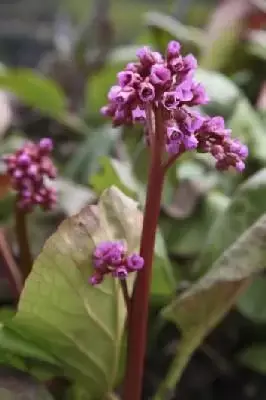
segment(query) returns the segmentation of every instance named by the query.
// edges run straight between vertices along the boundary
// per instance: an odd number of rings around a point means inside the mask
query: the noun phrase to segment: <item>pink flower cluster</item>
[[[224,121],[222,117],[204,117],[191,107],[206,104],[208,99],[203,86],[194,79],[194,73],[197,67],[197,61],[192,54],[182,56],[180,52],[181,46],[177,41],[171,41],[168,45],[165,57],[145,46],[137,52],[138,62],[128,64],[125,69],[117,74],[118,83],[112,86],[108,94],[109,103],[101,109],[102,114],[113,119],[113,126],[130,125],[136,123],[146,124],[148,107],[156,113],[156,109],[161,108],[164,119],[164,128],[165,148],[166,152],[176,155],[182,152],[196,149],[201,152],[210,152],[216,160],[216,168],[223,170],[227,169],[231,166],[242,172],[245,166],[244,161],[248,155],[248,149],[237,140],[231,138],[231,131],[224,126]],[[147,140],[148,146],[151,141]]]
[[[31,211],[34,205],[39,205],[45,210],[53,208],[57,199],[55,189],[47,186],[47,179],[54,179],[56,176],[56,169],[50,157],[53,147],[52,139],[47,138],[42,138],[38,144],[28,142],[20,149],[13,154],[5,156],[4,160],[6,164],[8,173],[11,177],[12,186],[17,191],[18,201],[18,206],[25,211]]]
[[[138,255],[139,254],[134,253],[130,255],[127,254],[127,249],[124,243],[119,241],[115,242],[111,241],[102,242],[97,245],[94,251],[92,259],[93,265],[95,269],[94,273],[89,280],[92,285],[96,285],[102,282],[105,275],[110,274],[114,277],[121,279],[125,279],[129,273],[142,269],[144,262],[143,258]]]

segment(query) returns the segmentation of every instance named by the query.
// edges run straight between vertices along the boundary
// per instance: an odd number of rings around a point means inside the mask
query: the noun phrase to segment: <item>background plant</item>
[[[37,63],[22,62],[23,69],[12,67],[7,57],[1,73],[0,86],[17,96],[4,97],[2,108],[12,110],[12,120],[6,123],[1,140],[1,154],[11,153],[24,143],[25,138],[36,141],[45,136],[52,136],[55,142],[54,159],[60,172],[55,184],[59,192],[60,203],[52,213],[44,214],[36,210],[29,218],[29,236],[34,256],[38,255],[46,238],[50,236],[63,219],[78,212],[87,204],[94,204],[100,195],[111,185],[115,185],[124,193],[143,205],[147,173],[147,154],[138,129],[133,134],[127,129],[112,131],[99,115],[99,109],[105,102],[106,93],[116,74],[126,62],[131,60],[140,44],[149,44],[162,51],[169,39],[179,39],[186,51],[192,51],[201,58],[198,78],[206,87],[212,102],[203,109],[211,115],[222,115],[235,134],[248,144],[250,152],[246,171],[243,176],[217,174],[210,160],[198,155],[189,155],[168,172],[164,190],[160,218],[160,234],[157,238],[151,299],[150,333],[144,398],[155,394],[166,370],[175,355],[180,335],[169,320],[188,332],[187,326],[197,326],[198,310],[190,314],[190,321],[186,320],[183,311],[198,303],[198,289],[192,303],[181,301],[178,294],[196,281],[215,263],[218,277],[225,276],[219,297],[215,277],[211,280],[217,299],[216,318],[220,318],[233,302],[240,277],[245,280],[247,271],[263,267],[263,254],[258,247],[239,272],[237,260],[225,269],[222,253],[232,245],[243,246],[242,235],[252,226],[251,234],[245,234],[244,238],[256,237],[257,227],[263,225],[265,160],[264,75],[265,51],[263,43],[263,11],[253,1],[247,8],[242,1],[234,2],[234,7],[230,6],[231,29],[224,28],[228,22],[228,8],[223,9],[222,5],[211,14],[209,6],[196,4],[185,7],[181,4],[165,4],[165,12],[172,16],[159,13],[159,7],[152,11],[149,5],[141,13],[136,7],[137,21],[142,14],[142,31],[133,29],[125,36],[126,14],[134,21],[132,12],[126,12],[118,2],[110,3],[110,14],[106,2],[88,11],[89,17],[81,26],[75,23],[86,8],[70,6],[75,12],[71,29],[66,14],[61,13],[56,21],[55,40],[52,55],[38,60],[39,68],[33,70]],[[177,389],[179,397],[206,397],[213,391],[215,398],[230,396],[228,381],[232,384],[238,398],[246,398],[251,386],[255,397],[263,393],[263,380],[251,370],[264,371],[264,279],[263,274],[255,278],[232,312],[205,342],[201,343]],[[2,342],[3,364],[10,364],[35,376],[42,381],[61,374],[62,368],[61,362],[46,354],[46,344],[38,342],[38,336],[33,340],[30,333],[21,339],[21,330],[11,325],[3,330],[5,338]],[[16,259],[19,255],[14,238],[12,212],[14,197],[3,169],[1,180],[1,219],[6,239]],[[116,368],[108,361],[114,341],[101,337],[108,347],[106,359],[99,362],[106,372],[105,365],[112,369],[112,377],[116,375]],[[2,305],[14,303],[4,278],[1,283]],[[163,319],[159,311],[170,302],[177,290],[179,300],[162,312]],[[175,397],[177,376],[175,371],[169,381]],[[72,385],[70,397],[82,396],[81,389]],[[48,384],[55,396],[63,382]],[[79,375],[70,371],[71,383]],[[186,344],[184,352],[199,343]],[[201,323],[212,318],[207,312],[206,318],[200,317]],[[103,390],[117,385],[112,380]],[[83,358],[77,361],[77,369],[85,362]],[[96,367],[86,362],[88,372]],[[7,321],[8,315],[3,309],[3,322]],[[48,290],[43,288],[44,297],[49,297]],[[38,43],[39,55],[45,52]],[[97,10],[105,10],[100,19]],[[200,383],[195,380],[202,371]],[[189,301],[191,294],[190,290],[185,297]],[[131,38],[135,45],[127,45]],[[200,332],[199,339],[208,332]],[[222,302],[225,297],[230,304]],[[227,294],[232,289],[232,297]],[[4,255],[6,248],[1,246]],[[115,332],[113,339],[118,340]]]

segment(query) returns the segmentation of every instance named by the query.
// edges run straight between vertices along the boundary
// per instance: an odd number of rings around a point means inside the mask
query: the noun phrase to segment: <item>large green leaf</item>
[[[266,134],[263,122],[259,115],[253,108],[247,99],[243,98],[238,101],[233,113],[232,117],[228,123],[228,125],[232,130],[234,136],[240,138],[249,148],[251,156],[255,158],[259,161],[265,164],[266,160]]]
[[[195,74],[196,79],[203,84],[210,99],[210,103],[204,107],[208,113],[221,115],[227,118],[227,117],[231,116],[235,104],[239,98],[243,97],[238,87],[227,77],[217,72],[205,70],[201,68],[198,68]]]
[[[55,82],[28,69],[8,69],[0,74],[0,87],[14,93],[23,102],[28,105],[38,109],[48,115],[57,118],[63,117],[65,113],[67,104],[65,96],[61,88]]]
[[[93,131],[89,131],[87,137],[81,144],[77,149],[67,164],[65,168],[65,175],[74,180],[85,185],[86,185],[88,181],[88,177],[96,172],[99,166],[99,159],[109,153],[118,137],[120,131],[112,131],[111,125],[107,124]]]
[[[214,264],[211,270],[202,278],[183,294],[175,300],[163,310],[163,316],[167,319],[172,321],[182,330],[182,339],[178,347],[177,355],[164,383],[162,385],[155,400],[165,400],[167,391],[173,389],[176,384],[193,353],[213,327],[220,321],[230,308],[240,294],[250,282],[253,275],[257,273],[266,267],[266,250],[265,246],[266,234],[266,213],[261,218],[236,241]]]
[[[243,315],[251,320],[256,323],[266,323],[266,277],[257,277],[239,299],[237,305],[239,310]]]
[[[264,344],[256,344],[246,349],[239,354],[237,358],[243,365],[261,374],[262,374],[266,375],[266,345]]]
[[[160,12],[155,11],[151,11],[144,14],[144,21],[151,31],[153,35],[154,41],[157,47],[162,51],[164,51],[167,44],[172,38],[181,42],[184,48],[185,52],[189,51],[198,53],[203,44],[205,39],[203,31],[199,29],[192,26],[188,26],[184,25],[174,18],[170,16]]]
[[[95,174],[90,177],[89,183],[93,188],[96,193],[100,195],[105,189],[111,185],[115,185],[117,187],[126,194],[131,197],[135,197],[140,187],[134,176],[130,163],[123,162],[109,157],[102,157],[100,160],[100,168]]]
[[[126,315],[126,311],[121,289],[118,281],[110,277],[106,278],[102,284],[96,287],[89,286],[88,279],[92,272],[91,263],[91,254],[95,244],[103,240],[126,240],[130,252],[138,249],[142,222],[142,216],[135,201],[127,197],[114,186],[104,191],[97,206],[87,206],[78,214],[65,220],[46,243],[40,256],[36,259],[31,273],[26,282],[18,307],[18,312],[11,325],[12,329],[21,334],[42,350],[49,356],[54,358],[64,374],[86,388],[88,399],[101,398],[110,391],[116,381]],[[127,283],[132,283],[132,277]]]
[[[106,59],[106,66],[102,69],[96,74],[95,74],[89,79],[86,92],[86,109],[89,115],[99,115],[100,108],[107,103],[107,94],[111,86],[116,84],[116,76],[119,71],[124,68],[126,64],[132,61],[136,60],[136,55],[137,47],[133,46],[126,46],[112,50]]]
[[[213,14],[211,16],[209,25],[206,29],[206,34],[202,53],[200,59],[200,66],[209,70],[222,70],[230,68],[230,71],[237,68],[238,61],[239,57],[243,58],[243,53],[241,36],[245,27],[247,17],[250,12],[250,5],[247,1],[228,0],[230,1],[220,3],[214,10]],[[232,58],[234,58],[234,62],[232,64]]]
[[[240,186],[238,187],[229,204],[221,214],[215,221],[208,235],[196,265],[196,270],[200,272],[206,271],[219,256],[247,229],[266,211],[266,204],[264,200],[266,195],[266,169],[263,169],[255,174]]]
[[[195,211],[187,218],[174,219],[164,216],[166,217],[161,218],[161,225],[169,251],[172,254],[187,257],[195,256],[202,248],[205,242],[206,234],[212,225],[214,220],[221,214],[222,214],[228,203],[228,198],[224,195],[218,192],[208,193],[206,197],[201,199],[197,205]]]

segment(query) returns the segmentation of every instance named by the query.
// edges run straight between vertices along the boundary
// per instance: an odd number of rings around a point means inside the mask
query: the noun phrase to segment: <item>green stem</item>
[[[24,282],[29,274],[31,270],[32,266],[32,258],[29,245],[28,234],[27,230],[26,211],[21,210],[16,204],[15,209],[16,234],[19,249],[20,263],[20,269],[22,273]]]
[[[200,338],[196,337],[192,337],[192,339],[190,335],[181,340],[178,346],[176,354],[169,369],[165,379],[161,384],[156,394],[152,400],[165,400],[170,397],[170,399],[174,392],[179,381],[194,351],[198,346],[201,341],[202,337],[200,334]]]

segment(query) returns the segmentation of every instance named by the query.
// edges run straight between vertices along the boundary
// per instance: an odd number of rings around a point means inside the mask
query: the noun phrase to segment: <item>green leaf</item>
[[[53,357],[65,376],[75,381],[87,389],[88,399],[101,398],[111,390],[116,380],[126,316],[125,304],[119,282],[111,277],[107,277],[101,285],[94,287],[88,284],[88,279],[92,272],[91,263],[91,255],[95,245],[104,240],[125,240],[128,245],[129,251],[137,251],[139,244],[142,221],[142,216],[135,201],[127,197],[114,186],[103,193],[97,206],[87,206],[78,214],[65,220],[45,244],[42,252],[35,262],[20,299],[17,315],[12,322],[12,328],[27,338],[36,346],[43,350],[49,357]],[[127,281],[131,291],[132,278]]]
[[[182,330],[182,339],[178,347],[178,351],[172,367],[155,400],[165,399],[167,391],[172,389],[176,384],[193,353],[207,335],[223,317],[228,311],[241,293],[251,281],[252,276],[266,267],[266,250],[265,246],[266,234],[266,214],[265,214],[254,224],[225,252],[221,256],[214,264],[211,270],[202,278],[183,294],[177,298],[168,306],[163,311],[163,317],[175,323]]]
[[[266,61],[266,34],[264,30],[253,30],[255,31],[251,31],[248,35],[248,43],[247,50],[253,55],[263,60],[264,61]]]
[[[247,16],[250,12],[250,8],[246,3],[241,1],[229,0],[229,1],[221,3],[216,7],[211,17],[209,25],[206,29],[206,34],[202,53],[200,58],[200,62],[201,67],[211,70],[215,70],[236,69],[237,62],[240,57],[243,58],[243,48],[241,37],[245,28]],[[234,59],[234,63],[232,63],[232,58]]]
[[[73,155],[73,156],[67,164],[65,168],[65,175],[74,180],[82,184],[87,185],[88,181],[88,178],[96,172],[99,166],[99,159],[109,153],[117,138],[119,134],[119,131],[113,131],[111,125],[107,124],[97,129],[92,132],[88,132],[88,136],[81,144]]]
[[[80,211],[85,205],[90,204],[96,200],[96,196],[94,192],[90,189],[82,185],[78,185],[69,180],[63,178],[59,178],[53,183],[57,191],[59,199],[61,209],[65,212],[66,215],[72,215]]]
[[[194,268],[200,273],[206,271],[219,256],[247,229],[266,211],[266,204],[264,200],[266,193],[266,169],[262,169],[237,188],[230,202],[223,212],[215,221],[209,232],[204,246],[197,262]]]
[[[228,125],[232,130],[233,134],[245,143],[249,148],[250,156],[265,164],[266,160],[266,134],[263,122],[259,115],[253,108],[247,99],[243,98],[238,101],[233,113],[232,117],[228,123]]]
[[[107,95],[111,86],[115,85],[117,80],[116,76],[118,72],[124,68],[126,64],[132,61],[137,60],[136,56],[136,52],[139,47],[131,46],[126,46],[117,48],[111,51],[106,60],[106,66],[97,73],[90,77],[88,83],[86,91],[86,103],[85,107],[89,115],[99,115],[100,108],[107,103]]]
[[[100,195],[105,189],[111,185],[113,185],[117,187],[127,195],[131,197],[136,197],[136,193],[138,192],[138,183],[134,177],[133,172],[129,163],[122,162],[118,160],[111,158],[105,157],[100,158],[100,170],[96,174],[91,176],[90,183],[96,193]]]
[[[1,326],[0,331],[0,364],[8,365],[20,370],[28,373],[40,380],[47,380],[59,375],[61,371],[56,365],[56,359],[48,355],[33,343],[26,337],[22,335],[12,328],[13,322],[8,322],[11,317],[9,316],[5,326]]]
[[[251,284],[245,292],[240,297],[237,304],[239,310],[243,315],[251,320],[255,323],[266,323],[266,296],[265,298],[266,290],[266,277],[257,277]]]
[[[170,39],[174,39],[179,41],[182,43],[185,52],[190,51],[197,53],[202,46],[204,42],[204,35],[203,31],[199,29],[192,26],[188,26],[184,25],[174,18],[168,15],[164,14],[160,12],[151,11],[144,14],[144,20],[146,24],[150,29],[152,31],[155,43],[161,51],[165,51],[165,48]]]
[[[67,105],[65,96],[61,88],[55,82],[28,69],[8,69],[0,74],[0,87],[13,93],[23,102],[28,105],[38,109],[47,115],[55,118],[59,118],[63,117],[66,111],[66,105]]]
[[[152,287],[151,290],[153,296],[160,298],[166,298],[174,294],[176,286],[176,279],[174,275],[172,266],[168,256],[164,239],[160,231],[158,231],[156,236],[155,251],[153,267]]]
[[[240,353],[237,358],[241,364],[242,364],[246,367],[251,369],[258,373],[266,375],[266,345],[261,344],[261,345],[257,344],[259,345],[253,345]]]
[[[187,257],[195,255],[200,252],[206,241],[206,234],[212,226],[214,219],[218,217],[223,212],[226,207],[229,199],[224,195],[218,192],[211,192],[205,198],[201,198],[194,212],[187,218],[174,219],[165,216],[161,220],[161,225],[168,248],[169,252],[176,255]]]
[[[217,72],[205,70],[200,68],[198,68],[195,74],[196,79],[203,84],[210,99],[210,103],[203,108],[208,112],[206,113],[221,115],[226,118],[232,115],[232,111],[236,103],[242,96],[242,95],[238,87],[227,77]]]

